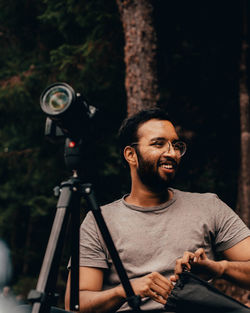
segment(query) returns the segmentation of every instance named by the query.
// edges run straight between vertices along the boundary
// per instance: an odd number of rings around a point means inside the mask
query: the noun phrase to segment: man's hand
[[[131,284],[134,291],[136,295],[140,295],[142,299],[143,298],[146,297],[150,297],[151,299],[164,305],[165,304],[167,299],[173,288],[174,287],[172,283],[162,275],[157,272],[153,272],[149,274],[131,281]]]
[[[170,277],[171,282],[176,282],[179,278],[179,274],[183,272],[183,270],[191,271],[196,274],[201,278],[207,280],[217,277],[221,277],[223,275],[225,267],[225,261],[219,261],[217,262],[209,259],[206,254],[203,248],[200,248],[193,253],[188,251],[184,252],[183,257],[176,260],[175,272],[174,275]]]

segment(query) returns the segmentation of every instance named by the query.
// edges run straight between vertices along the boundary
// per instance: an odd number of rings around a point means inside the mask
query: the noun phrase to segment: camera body
[[[45,135],[50,137],[65,136],[73,140],[78,141],[86,136],[85,134],[89,131],[90,125],[90,120],[95,116],[96,108],[88,103],[86,99],[79,93],[76,93],[72,87],[66,83],[54,83],[44,90],[40,97],[40,104],[42,109],[47,116],[45,131]]]

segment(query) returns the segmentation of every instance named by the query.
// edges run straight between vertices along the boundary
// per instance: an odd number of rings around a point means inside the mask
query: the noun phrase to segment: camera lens
[[[42,101],[44,110],[48,113],[54,115],[52,114],[57,114],[61,113],[71,104],[72,100],[72,92],[65,86],[61,85],[59,86],[55,86],[46,91],[44,95]]]
[[[56,111],[61,110],[65,108],[68,102],[68,95],[63,92],[59,91],[56,91],[51,94],[49,94],[48,103],[48,104],[53,111]]]

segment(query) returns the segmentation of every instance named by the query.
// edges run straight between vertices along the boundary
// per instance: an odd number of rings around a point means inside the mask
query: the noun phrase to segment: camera
[[[76,93],[72,87],[65,82],[60,83],[55,83],[46,88],[42,93],[40,97],[40,102],[41,108],[47,116],[45,131],[45,135],[53,137],[64,136],[77,141],[86,137],[86,132],[88,132],[90,128],[90,121],[95,115],[97,110],[94,106],[90,105],[84,97],[80,93]]]

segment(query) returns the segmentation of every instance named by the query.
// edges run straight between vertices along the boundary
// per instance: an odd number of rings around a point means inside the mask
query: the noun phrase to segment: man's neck
[[[171,199],[172,199],[173,195],[172,191],[168,189],[159,193],[151,191],[146,188],[139,188],[135,191],[133,187],[131,188],[131,192],[125,199],[125,201],[130,204],[142,207],[151,207],[161,205],[161,204],[166,202]]]

